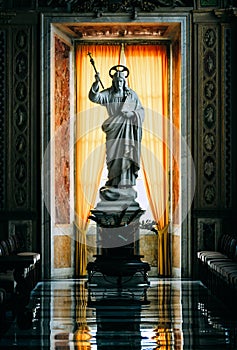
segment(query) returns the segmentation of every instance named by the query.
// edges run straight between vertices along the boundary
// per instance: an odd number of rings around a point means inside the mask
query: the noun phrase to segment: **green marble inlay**
[[[218,6],[218,0],[200,0],[200,3],[202,7],[209,7]]]

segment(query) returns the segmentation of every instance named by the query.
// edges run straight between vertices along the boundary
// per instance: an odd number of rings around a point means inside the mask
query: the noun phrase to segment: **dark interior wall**
[[[39,22],[37,13],[29,13],[6,11],[0,14],[1,55],[0,59],[1,91],[0,95],[1,121],[1,163],[0,180],[1,186],[0,209],[0,238],[6,238],[9,233],[19,231],[28,237],[28,249],[35,249],[40,247],[40,160],[39,156],[40,144],[40,126],[39,69]]]
[[[193,89],[194,93],[193,106],[194,116],[193,131],[193,152],[197,175],[197,188],[193,208],[193,233],[195,237],[192,247],[193,251],[193,273],[196,274],[196,251],[202,249],[216,249],[219,236],[223,232],[234,232],[234,221],[236,221],[236,159],[235,154],[236,137],[234,133],[236,102],[233,94],[236,84],[236,72],[233,64],[235,55],[236,25],[236,19],[233,9],[210,9],[202,11],[195,11],[193,15],[193,26],[194,30],[193,39],[194,44],[193,57]]]
[[[231,170],[232,178],[232,207],[231,205],[232,210],[231,231],[234,231],[237,225],[237,166],[237,120],[236,115],[237,117],[237,103],[236,99],[237,83],[237,44],[236,46],[237,40],[237,17],[233,17],[231,21],[232,34],[231,47],[232,52],[231,59],[231,74],[230,78],[231,84],[231,89],[230,93],[231,99],[231,111],[232,115],[231,122],[231,128],[230,128],[232,147],[232,157],[231,161],[232,171]]]
[[[235,93],[237,84],[236,63],[236,11],[231,8],[231,2],[214,0],[181,1],[169,0],[164,7],[164,1],[150,1],[147,5],[137,2],[138,6],[134,7],[131,1],[122,2],[112,1],[101,1],[101,6],[96,2],[68,1],[26,0],[16,1],[12,0],[8,2],[0,1],[0,154],[0,239],[6,237],[12,229],[21,230],[32,237],[32,249],[40,250],[41,238],[41,204],[40,109],[40,39],[41,26],[40,19],[41,13],[52,12],[52,14],[73,12],[77,13],[88,12],[92,17],[103,16],[103,11],[125,11],[131,13],[131,21],[139,15],[139,11],[151,13],[162,11],[178,13],[188,6],[192,15],[192,68],[192,114],[190,118],[192,125],[192,151],[195,163],[197,180],[196,192],[192,212],[192,230],[191,235],[193,254],[193,266],[195,266],[196,250],[202,248],[214,248],[217,237],[222,230],[233,230],[233,225],[236,221],[236,154],[234,150],[236,143],[236,121],[234,117],[237,111]],[[206,119],[211,111],[208,107],[212,107],[212,121]]]

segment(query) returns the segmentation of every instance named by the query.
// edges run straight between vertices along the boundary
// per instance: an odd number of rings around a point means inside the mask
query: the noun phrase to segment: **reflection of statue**
[[[106,134],[106,151],[108,174],[108,180],[105,185],[110,187],[125,188],[131,187],[135,184],[140,166],[140,156],[142,132],[142,123],[144,119],[144,110],[136,93],[127,86],[126,79],[129,73],[128,69],[124,66],[118,65],[111,68],[109,73],[112,79],[112,86],[99,92],[99,86],[100,78],[98,72],[95,76],[95,81],[92,86],[89,93],[89,99],[94,102],[106,107],[109,116],[102,125],[102,129]],[[112,72],[116,71],[112,76]]]

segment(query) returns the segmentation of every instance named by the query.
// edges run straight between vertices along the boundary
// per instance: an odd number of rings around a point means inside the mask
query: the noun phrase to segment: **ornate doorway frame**
[[[191,277],[191,231],[191,215],[189,205],[192,200],[194,175],[192,165],[188,156],[186,147],[191,148],[191,44],[190,12],[167,12],[162,11],[162,13],[142,14],[134,20],[130,15],[124,14],[109,14],[105,16],[97,18],[86,14],[77,16],[67,15],[42,15],[41,21],[42,25],[41,42],[41,137],[42,143],[41,147],[42,167],[42,248],[43,272],[43,278],[57,277],[72,277],[74,268],[73,263],[73,246],[71,242],[71,264],[69,269],[62,267],[58,270],[54,268],[55,248],[54,244],[55,238],[52,223],[51,210],[55,211],[54,196],[55,177],[52,168],[52,161],[51,152],[48,157],[44,157],[47,151],[53,135],[52,122],[52,70],[53,54],[52,45],[55,32],[71,47],[71,55],[73,55],[73,42],[77,37],[71,31],[72,24],[87,23],[92,27],[101,24],[106,24],[110,25],[114,23],[125,24],[136,24],[147,23],[148,25],[169,24],[177,23],[180,27],[181,76],[180,83],[181,104],[180,109],[180,128],[181,136],[184,142],[180,144],[180,195],[181,199],[180,206],[180,212],[188,214],[184,218],[180,227],[172,228],[172,243],[174,248],[178,250],[177,259],[177,267],[173,266],[172,276],[182,277]],[[61,242],[57,249],[64,249],[68,243]],[[71,241],[73,241],[73,223],[70,222],[71,227],[70,232]],[[73,179],[72,173],[69,178]],[[72,83],[69,88],[72,89]]]

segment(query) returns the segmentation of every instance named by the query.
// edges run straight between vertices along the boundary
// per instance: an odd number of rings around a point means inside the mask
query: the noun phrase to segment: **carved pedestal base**
[[[92,210],[90,218],[97,222],[97,253],[95,261],[88,263],[87,267],[88,275],[88,287],[102,286],[108,288],[128,288],[135,285],[143,287],[149,285],[147,273],[150,269],[149,264],[140,259],[144,257],[139,254],[139,218],[144,212],[139,206],[133,198],[127,206],[125,200],[111,201],[103,201],[98,204],[96,209]]]
[[[140,260],[144,256],[123,257],[114,257],[108,258],[101,255],[97,255],[95,261],[88,264],[87,268],[88,272],[88,286],[100,286],[102,285],[107,288],[127,288],[137,286],[144,287],[149,284],[147,272],[151,269],[150,268],[149,264]]]

